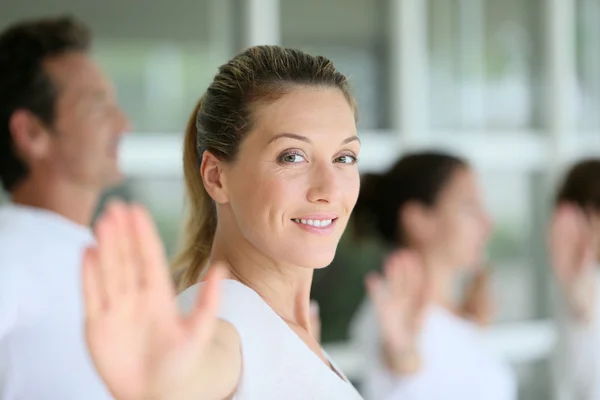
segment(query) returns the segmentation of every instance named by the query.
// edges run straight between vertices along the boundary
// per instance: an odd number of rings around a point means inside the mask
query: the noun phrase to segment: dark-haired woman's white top
[[[365,379],[363,383],[363,394],[367,400],[513,400],[517,399],[517,387],[515,375],[506,363],[485,344],[482,330],[474,324],[451,313],[442,307],[431,306],[426,314],[419,340],[419,347],[423,362],[422,369],[413,375],[398,376],[389,371],[383,363],[376,315],[371,303],[367,302],[361,307],[353,324],[353,336],[360,348],[362,358],[365,362]]]

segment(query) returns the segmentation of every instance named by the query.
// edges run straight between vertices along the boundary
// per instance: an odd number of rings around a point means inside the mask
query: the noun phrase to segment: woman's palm
[[[423,267],[415,255],[407,251],[398,251],[387,258],[384,266],[382,275],[373,272],[367,279],[367,289],[376,311],[384,344],[397,354],[415,352],[427,302],[427,295]]]
[[[106,214],[98,222],[96,229],[98,246],[87,251],[84,260],[84,282],[86,305],[86,336],[91,354],[98,371],[115,397],[120,400],[155,398],[161,393],[176,394],[180,387],[187,385],[186,393],[192,392],[189,383],[194,381],[192,375],[201,371],[203,357],[215,330],[218,298],[218,281],[224,273],[218,268],[213,268],[194,312],[187,318],[178,313],[175,297],[161,243],[155,228],[145,211],[139,207],[128,207],[122,204],[115,203],[110,205]]]

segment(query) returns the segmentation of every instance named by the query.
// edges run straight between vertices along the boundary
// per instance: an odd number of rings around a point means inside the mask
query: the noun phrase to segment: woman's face
[[[228,197],[225,212],[230,215],[229,219],[246,241],[271,260],[308,268],[324,267],[331,263],[338,243],[357,199],[359,190],[359,175],[356,163],[361,144],[357,137],[354,112],[341,90],[329,88],[298,87],[274,102],[255,106],[253,127],[242,142],[237,160],[224,166],[224,180]]]
[[[461,268],[474,266],[482,261],[484,249],[491,230],[491,224],[481,197],[475,175],[469,168],[458,168],[439,195],[436,205],[429,213],[428,219],[431,226],[430,233],[424,241],[423,246],[427,251],[433,252],[451,265]]]

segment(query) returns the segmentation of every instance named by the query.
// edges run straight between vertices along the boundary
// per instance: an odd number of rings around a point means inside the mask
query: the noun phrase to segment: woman
[[[359,176],[356,163],[361,144],[356,134],[356,107],[345,76],[338,72],[328,59],[274,46],[260,46],[247,50],[222,66],[191,116],[185,139],[184,167],[191,212],[187,240],[178,263],[186,268],[182,280],[185,290],[178,300],[189,314],[185,318],[178,313],[161,244],[149,218],[140,207],[112,204],[96,226],[98,246],[87,253],[84,265],[85,292],[87,301],[87,340],[97,368],[116,399],[360,399],[359,394],[333,364],[310,332],[310,292],[313,270],[330,264],[359,193]]]
[[[516,398],[515,380],[510,370],[481,343],[480,326],[489,322],[490,304],[486,296],[488,284],[485,271],[479,267],[491,226],[483,207],[474,173],[464,160],[443,153],[425,152],[403,156],[385,175],[366,175],[354,213],[357,220],[356,229],[363,235],[373,228],[385,242],[396,249],[386,260],[382,274],[375,273],[367,277],[367,288],[371,302],[365,305],[354,325],[368,368],[364,385],[364,396],[369,399],[407,400],[452,399],[470,400],[489,399],[507,400]],[[454,295],[458,275],[469,269],[475,277],[465,304],[458,303]]]
[[[568,172],[558,192],[555,211],[550,226],[549,250],[556,284],[556,310],[558,337],[555,356],[556,390],[558,399],[600,400],[600,299],[597,292],[600,279],[598,268],[600,264],[599,242],[600,236],[600,159],[588,159],[575,164]]]

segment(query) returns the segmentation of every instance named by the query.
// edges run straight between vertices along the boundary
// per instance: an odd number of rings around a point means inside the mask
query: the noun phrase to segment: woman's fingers
[[[220,293],[220,287],[221,281],[227,277],[227,270],[223,265],[219,264],[211,265],[205,278],[203,287],[197,299],[195,308],[190,317],[190,322],[192,325],[192,332],[198,340],[203,341],[212,336],[216,327]]]
[[[109,307],[113,302],[118,302],[120,282],[121,282],[122,266],[118,255],[119,251],[118,244],[116,238],[116,228],[110,208],[109,208],[105,214],[100,217],[95,226],[95,232],[97,243],[97,252],[98,270],[101,275],[104,289],[106,296],[106,303]]]
[[[121,272],[119,286],[119,290],[123,293],[138,290],[138,278],[140,266],[140,258],[136,246],[134,245],[136,241],[135,234],[133,227],[133,221],[130,208],[123,203],[119,202],[113,202],[110,209],[112,221],[114,221],[115,227],[115,240],[118,246],[118,257],[121,267]]]
[[[168,272],[163,245],[155,225],[146,210],[142,206],[134,205],[131,208],[131,217],[133,225],[134,236],[134,244],[137,249],[137,254],[139,258],[139,278],[143,287],[149,291],[158,291],[162,296],[172,297],[174,293],[172,282]]]
[[[385,302],[387,297],[386,292],[387,291],[383,277],[378,273],[373,271],[368,274],[365,279],[365,282],[368,294],[375,307],[380,312],[385,304]]]
[[[389,281],[392,296],[399,307],[408,308],[414,307],[423,291],[422,279],[423,271],[416,255],[408,250],[401,250],[391,255],[388,260],[388,264],[386,270],[386,277]]]
[[[89,248],[84,251],[82,269],[83,281],[84,301],[87,320],[93,320],[101,315],[106,303],[105,294],[105,289],[103,284],[101,272],[99,269],[97,253],[96,249]]]

